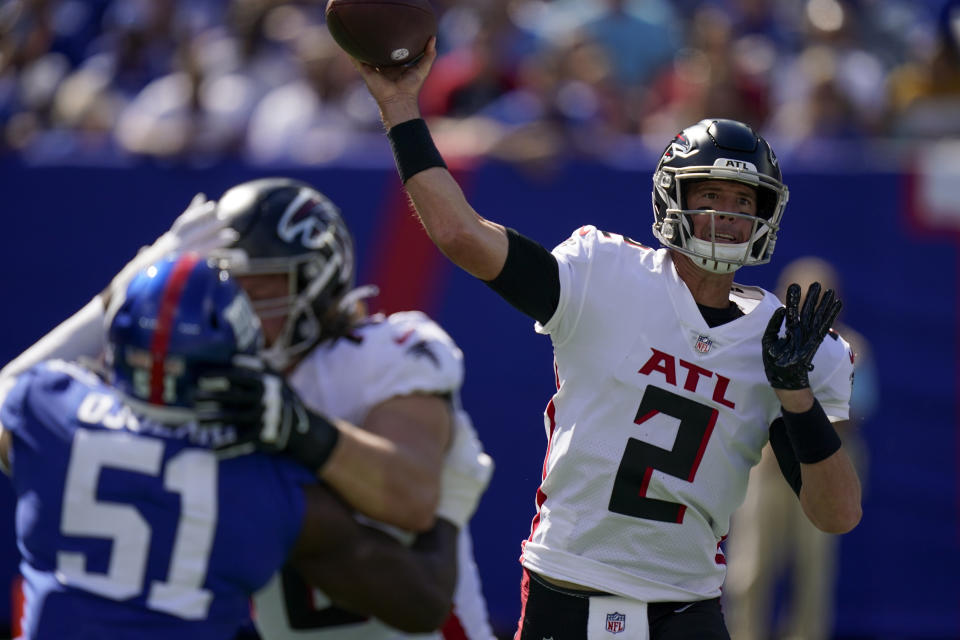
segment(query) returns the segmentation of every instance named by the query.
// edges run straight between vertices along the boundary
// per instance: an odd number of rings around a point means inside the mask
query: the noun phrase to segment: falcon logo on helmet
[[[788,189],[782,182],[777,159],[767,142],[750,127],[738,121],[719,119],[706,119],[686,129],[677,135],[664,152],[654,173],[652,198],[655,219],[652,230],[662,245],[691,257],[699,268],[716,273],[729,273],[745,265],[756,265],[768,263],[774,250],[777,233],[788,198]],[[757,203],[756,217],[745,213],[692,209],[686,205],[686,189],[692,183],[705,180],[727,180],[746,184],[756,191]],[[726,216],[750,219],[753,226],[747,242],[728,243],[694,237],[692,217],[697,215]]]
[[[297,238],[304,248],[311,250],[321,249],[334,238],[331,229],[332,221],[339,217],[333,204],[325,197],[313,190],[304,190],[293,200],[284,212],[278,224],[277,231],[280,238],[287,242],[293,243]]]

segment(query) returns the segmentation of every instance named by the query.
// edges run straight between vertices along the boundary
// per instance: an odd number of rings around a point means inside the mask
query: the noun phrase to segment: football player
[[[214,203],[198,198],[167,232],[116,276],[109,289],[2,370],[7,376],[41,357],[93,355],[102,349],[91,326],[101,322],[104,297],[128,280],[130,272],[153,256],[187,248],[205,252],[231,271],[251,298],[262,324],[267,346],[261,356],[284,375],[317,419],[336,425],[337,440],[318,475],[365,516],[399,529],[392,533],[424,531],[440,516],[461,528],[458,544],[458,583],[452,613],[443,628],[452,637],[487,640],[493,637],[466,524],[492,471],[492,461],[483,453],[467,414],[460,407],[458,397],[463,375],[462,354],[447,334],[424,314],[413,312],[368,316],[363,299],[376,291],[370,287],[356,288],[353,239],[336,206],[320,192],[301,182],[277,177],[238,184]],[[387,638],[398,633],[381,622],[342,611],[325,595],[307,587],[294,570],[286,568],[256,598],[257,624],[264,636],[308,638],[334,637]],[[243,415],[257,415],[263,389],[262,372],[237,370],[222,380],[226,385],[221,398],[210,392],[203,420],[244,424]]]
[[[808,518],[820,529],[841,534],[855,527],[861,516],[859,481],[830,421],[847,418],[852,368],[849,345],[836,335],[824,340],[840,306],[833,292],[811,286],[801,309],[799,286],[789,287],[785,309],[771,292],[733,282],[738,268],[769,261],[788,194],[773,150],[751,127],[733,120],[704,120],[679,133],[662,154],[653,176],[654,234],[663,247],[656,250],[619,235],[584,225],[551,252],[513,230],[483,218],[468,203],[437,150],[418,109],[418,94],[437,54],[432,43],[421,61],[413,66],[380,70],[354,61],[380,108],[402,179],[427,233],[444,254],[536,321],[536,331],[552,337],[557,389],[545,412],[548,443],[531,535],[522,545],[522,610],[517,639],[606,638],[610,632],[660,640],[729,638],[718,600],[726,571],[722,543],[733,511],[743,499],[749,472],[769,439]]]
[[[253,367],[263,334],[249,301],[231,277],[195,254],[187,253],[157,263],[135,276],[124,291],[115,291],[107,317],[106,380],[78,364],[59,360],[44,361],[15,377],[5,378],[0,393],[0,458],[17,494],[16,529],[27,603],[20,624],[23,638],[200,639],[232,639],[249,615],[249,599],[285,562],[342,604],[415,632],[436,628],[448,615],[455,581],[455,526],[441,519],[409,548],[378,531],[361,526],[340,499],[318,483],[313,472],[285,457],[254,453],[225,458],[214,452],[238,444],[236,430],[228,424],[221,429],[198,427],[193,409],[205,375],[214,380],[243,358]],[[304,412],[293,395],[286,396],[288,411],[257,411],[261,430],[295,438]]]

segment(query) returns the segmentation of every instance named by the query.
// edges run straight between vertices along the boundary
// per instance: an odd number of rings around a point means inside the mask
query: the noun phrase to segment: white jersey
[[[459,407],[458,393],[463,381],[463,355],[450,337],[424,314],[419,312],[403,312],[387,316],[373,316],[346,338],[317,346],[296,368],[288,380],[305,403],[314,410],[362,425],[371,408],[390,398],[418,392],[452,395],[455,407]],[[442,634],[410,635],[390,628],[376,620],[354,615],[333,606],[323,593],[304,584],[294,572],[286,571],[275,575],[267,586],[255,595],[256,624],[264,640],[318,640],[326,638],[376,640],[399,638],[442,638]],[[459,538],[458,584],[455,591],[454,608],[448,627],[463,630],[458,638],[492,640],[493,636],[481,589],[478,570],[472,556],[472,546],[467,528],[462,528]],[[455,418],[472,430],[468,416],[458,409]]]
[[[779,300],[764,289],[734,285],[730,297],[746,315],[712,329],[705,322],[692,295],[678,275],[667,249],[655,250],[588,225],[552,251],[559,264],[560,298],[556,313],[536,331],[552,336],[558,390],[545,411],[548,448],[534,525],[521,555],[524,566],[545,576],[644,601],[690,601],[718,597],[725,574],[725,560],[719,545],[728,532],[730,516],[743,500],[750,468],[758,462],[771,424],[780,413],[780,404],[764,373],[760,339]],[[847,419],[853,364],[848,343],[832,333],[817,351],[810,379],[814,393],[832,420]]]

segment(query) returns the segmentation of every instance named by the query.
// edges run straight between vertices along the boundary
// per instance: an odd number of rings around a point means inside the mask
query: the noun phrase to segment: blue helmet
[[[198,376],[209,370],[230,366],[235,355],[242,354],[254,355],[261,348],[263,340],[259,322],[246,295],[227,273],[193,253],[184,253],[158,261],[135,276],[124,292],[111,300],[107,315],[107,368],[116,387],[131,399],[159,407],[191,407]]]

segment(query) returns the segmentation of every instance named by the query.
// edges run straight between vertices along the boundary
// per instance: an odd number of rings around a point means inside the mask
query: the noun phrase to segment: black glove
[[[798,311],[801,291],[799,285],[791,284],[787,289],[786,306],[776,310],[770,320],[762,338],[764,370],[771,386],[776,389],[796,390],[809,387],[808,374],[813,368],[812,359],[842,307],[842,302],[836,297],[834,290],[828,290],[819,301],[821,285],[816,282],[810,285],[802,310]],[[777,336],[785,315],[785,337]]]
[[[257,450],[269,453],[284,453],[312,470],[319,471],[328,459],[339,437],[339,431],[330,421],[306,408],[296,394],[279,374],[262,368],[253,368],[244,363],[231,369],[205,374],[199,378],[195,401],[198,423],[203,426],[220,429],[232,427],[236,430],[237,439],[218,447],[218,452],[225,456],[247,453]]]

